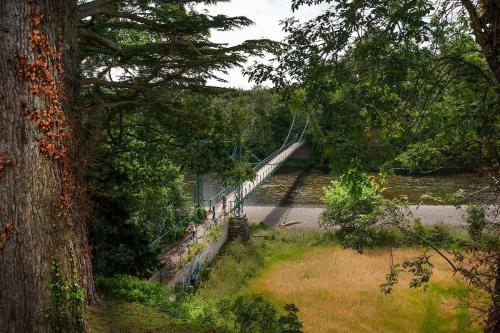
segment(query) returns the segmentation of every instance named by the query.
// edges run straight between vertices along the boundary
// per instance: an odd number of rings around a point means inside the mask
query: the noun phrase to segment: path
[[[318,223],[320,215],[324,208],[320,206],[294,206],[290,207],[286,206],[245,206],[244,210],[250,222],[263,222],[270,226],[274,227],[281,223],[301,221],[299,224],[292,226],[294,228],[320,229]],[[424,225],[428,225],[437,224],[443,222],[447,224],[458,225],[462,225],[464,209],[457,209],[453,206],[435,205],[423,205],[421,206],[409,206],[414,217],[419,217]]]

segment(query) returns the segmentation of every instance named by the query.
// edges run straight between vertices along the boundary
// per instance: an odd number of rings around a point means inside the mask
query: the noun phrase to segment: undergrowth
[[[174,290],[157,283],[149,282],[133,277],[120,275],[110,278],[97,277],[96,284],[99,290],[110,298],[157,309],[174,319],[204,327],[213,327],[218,332],[301,332],[297,314],[301,311],[291,304],[278,308],[265,297],[252,294],[249,284],[276,263],[299,259],[306,253],[322,247],[328,248],[341,246],[343,236],[340,232],[330,231],[324,232],[297,230],[271,230],[262,224],[252,224],[250,228],[252,233],[252,241],[245,245],[237,241],[227,244],[222,250],[218,257],[203,273],[200,285],[192,290]],[[392,229],[386,229],[377,234],[372,243],[372,247],[405,246],[412,247],[420,245],[404,237],[404,234]],[[442,245],[447,247],[460,242],[453,232],[442,226],[428,227],[417,225],[416,232],[425,233],[440,240]]]

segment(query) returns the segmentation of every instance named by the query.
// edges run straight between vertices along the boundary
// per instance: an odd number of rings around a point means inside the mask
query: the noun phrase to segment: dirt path
[[[278,206],[245,206],[244,210],[250,222],[263,222],[270,226],[276,226],[280,224],[300,221],[300,223],[294,226],[296,228],[321,228],[318,224],[320,215],[324,208],[317,206],[298,206],[294,207]],[[440,205],[424,205],[420,206],[410,206],[413,216],[419,218],[423,224],[429,225],[443,223],[454,225],[461,225],[463,222],[464,208],[457,210],[454,206]]]

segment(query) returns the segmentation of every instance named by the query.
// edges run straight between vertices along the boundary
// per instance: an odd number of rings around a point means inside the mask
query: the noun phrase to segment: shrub
[[[251,333],[256,332],[269,333],[278,331],[277,311],[274,306],[265,300],[260,296],[239,296],[233,303],[229,310],[234,316],[237,329],[237,332],[242,333]]]
[[[261,296],[257,295],[246,295],[238,297],[231,302],[223,302],[219,303],[219,312],[226,320],[226,328],[232,332],[245,333],[298,333],[302,332],[302,324],[297,316],[298,308],[292,304],[285,305],[284,309],[285,313],[280,316],[277,308]]]
[[[93,184],[89,193],[91,201],[96,204],[90,217],[89,232],[89,241],[93,249],[93,272],[107,276],[121,274],[147,276],[150,270],[158,265],[158,255],[160,250],[171,245],[184,235],[187,225],[203,217],[204,212],[195,210],[186,191],[180,170],[166,156],[166,151],[159,150],[156,145],[152,146],[147,143],[130,138],[122,142],[123,146],[116,152],[107,143],[97,147],[95,169],[91,171]],[[149,246],[153,241],[155,246]]]
[[[157,307],[168,314],[177,318],[184,317],[185,312],[182,306],[182,295],[175,295],[172,290],[161,284],[140,279],[136,277],[124,275],[117,275],[112,277],[107,277],[97,276],[95,280],[96,287],[98,291],[108,296],[119,299],[137,303],[144,305]]]
[[[480,240],[484,229],[487,223],[486,221],[484,208],[476,205],[471,205],[467,207],[467,216],[465,220],[467,226],[466,228],[471,238],[472,239],[477,242]]]
[[[286,314],[280,317],[278,321],[280,328],[281,333],[298,333],[302,332],[303,327],[302,323],[299,319],[297,314],[300,310],[293,304],[286,304],[284,307]]]
[[[323,201],[327,206],[321,217],[321,224],[328,226],[339,226],[341,239],[344,245],[355,249],[361,251],[364,246],[371,245],[376,237],[377,232],[373,227],[377,222],[379,218],[383,215],[385,206],[389,203],[382,195],[378,185],[373,178],[356,170],[350,170],[340,178],[340,181],[332,181],[331,186],[325,190]]]

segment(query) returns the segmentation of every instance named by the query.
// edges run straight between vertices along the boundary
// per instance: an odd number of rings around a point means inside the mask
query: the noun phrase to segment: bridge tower
[[[243,189],[242,182],[240,181],[237,187],[235,194],[236,194],[235,203],[235,208],[234,212],[235,216],[239,217],[243,215],[243,208],[244,202]],[[240,144],[236,149],[236,153],[235,160],[239,162],[243,161],[243,156],[242,145]]]
[[[195,205],[199,208],[203,208],[204,203],[203,192],[203,175],[196,173],[196,183],[194,189],[193,197]]]

